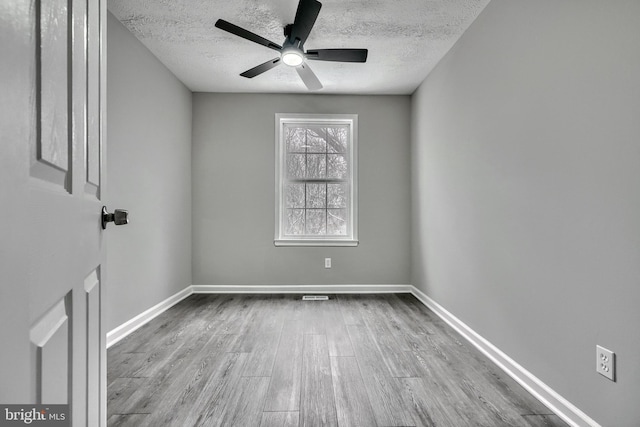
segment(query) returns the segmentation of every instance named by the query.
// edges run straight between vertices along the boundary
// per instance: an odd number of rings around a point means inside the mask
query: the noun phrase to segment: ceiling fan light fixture
[[[281,57],[282,61],[287,65],[292,67],[296,67],[302,64],[304,59],[301,51],[297,49],[293,48],[285,48],[282,52]]]

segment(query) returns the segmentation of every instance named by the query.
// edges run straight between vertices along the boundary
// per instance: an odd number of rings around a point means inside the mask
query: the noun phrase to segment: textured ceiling
[[[284,41],[283,26],[293,22],[298,0],[108,0],[108,9],[192,91],[213,92],[251,92],[304,93],[308,91],[293,68],[282,65],[250,80],[238,75],[244,71],[278,56],[277,52],[213,27],[217,19],[224,19],[279,44]],[[370,51],[366,64],[313,61],[308,62],[324,86],[318,93],[379,94],[411,94],[483,9],[490,0],[321,0],[322,8],[304,49],[345,48],[365,48]]]

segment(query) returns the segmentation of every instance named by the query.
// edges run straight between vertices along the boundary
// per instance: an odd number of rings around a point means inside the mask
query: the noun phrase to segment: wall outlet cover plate
[[[615,382],[615,353],[601,346],[597,345],[597,360],[596,371],[600,374]]]

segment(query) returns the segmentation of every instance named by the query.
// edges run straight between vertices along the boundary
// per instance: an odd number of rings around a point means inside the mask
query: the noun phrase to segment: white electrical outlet
[[[325,268],[330,269],[331,267],[331,258],[325,258]]]
[[[611,380],[615,382],[615,353],[601,346],[597,345],[597,372]]]

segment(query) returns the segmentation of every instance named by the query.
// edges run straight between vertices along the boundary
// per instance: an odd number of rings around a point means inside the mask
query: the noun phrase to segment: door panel
[[[22,404],[70,404],[72,426],[106,426],[106,356],[103,303],[105,290],[104,265],[104,245],[100,217],[105,176],[103,152],[106,148],[102,128],[106,68],[103,45],[106,22],[106,0],[36,0],[32,2],[2,2],[0,9],[0,30],[3,65],[0,77],[10,85],[0,98],[0,119],[4,135],[0,149],[0,204],[9,211],[0,224],[0,320],[1,342],[11,344],[4,347],[0,359],[0,402]]]
[[[67,0],[42,0],[36,3],[36,43],[37,54],[39,58],[37,76],[39,81],[37,94],[39,107],[40,134],[38,140],[38,161],[44,162],[65,172],[69,170],[69,163],[68,112],[68,77],[69,73],[68,64],[68,35],[69,29],[67,19],[69,6]]]
[[[68,48],[68,0],[42,0],[35,3],[35,45],[37,61],[35,89],[36,101],[36,126],[37,136],[32,153],[32,176],[36,177],[71,191],[69,177],[71,158],[71,139],[69,138],[68,117],[69,104],[68,99],[68,79],[69,75],[68,62],[69,55]]]
[[[30,337],[32,344],[32,362],[35,367],[35,402],[50,404],[67,404],[70,385],[70,368],[69,341],[70,333],[69,328],[70,322],[65,298],[56,304],[39,320],[35,323],[30,332]]]

